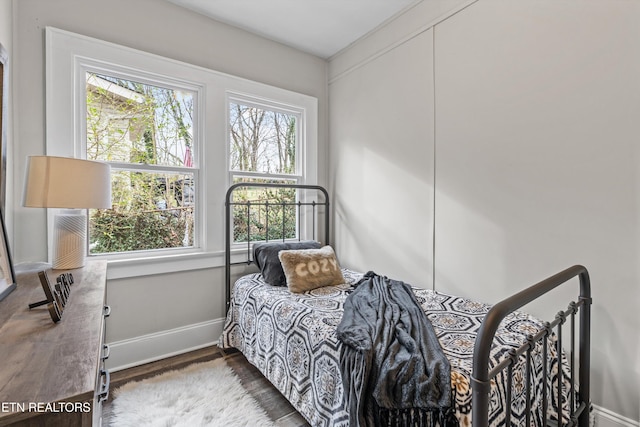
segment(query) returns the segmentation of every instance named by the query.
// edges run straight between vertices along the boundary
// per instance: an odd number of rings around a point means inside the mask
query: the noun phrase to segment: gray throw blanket
[[[368,272],[345,301],[343,318],[337,329],[337,336],[342,342],[340,359],[343,382],[347,401],[351,427],[398,426],[458,426],[452,406],[450,365],[441,348],[433,327],[407,284]]]

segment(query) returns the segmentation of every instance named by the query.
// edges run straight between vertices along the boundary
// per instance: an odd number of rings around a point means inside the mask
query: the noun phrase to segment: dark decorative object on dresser
[[[40,282],[47,299],[28,304],[29,310],[46,304],[53,322],[56,323],[61,320],[63,312],[68,300],[71,291],[70,284],[74,282],[71,273],[64,273],[58,276],[55,287],[52,286],[45,271],[40,271],[38,274]]]

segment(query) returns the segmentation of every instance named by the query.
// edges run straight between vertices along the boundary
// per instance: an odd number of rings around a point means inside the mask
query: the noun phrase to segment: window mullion
[[[193,168],[176,166],[154,165],[146,164],[130,163],[112,162],[108,162],[113,170],[119,170],[135,171],[144,172],[164,172],[175,173],[190,174],[194,173],[197,169]]]
[[[304,177],[300,175],[282,174],[268,173],[264,173],[248,171],[240,171],[232,170],[231,173],[232,177],[237,178],[255,179],[276,180],[281,180],[301,182]]]

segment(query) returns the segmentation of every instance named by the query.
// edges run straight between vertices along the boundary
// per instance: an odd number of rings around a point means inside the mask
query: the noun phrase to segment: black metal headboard
[[[310,207],[311,211],[303,214],[311,216],[311,226],[312,234],[311,239],[316,240],[316,229],[319,224],[318,215],[318,207],[324,206],[324,244],[330,244],[329,211],[330,202],[328,193],[326,189],[317,185],[290,184],[258,183],[243,182],[232,185],[227,191],[225,201],[225,273],[226,311],[229,307],[231,291],[231,265],[248,265],[252,263],[251,250],[252,243],[258,241],[269,241],[269,208],[280,208],[284,211],[285,207],[295,208],[297,217],[297,230],[296,235],[299,241],[302,237],[301,222],[302,207]],[[231,252],[234,245],[233,239],[234,233],[233,208],[239,206],[243,207],[243,215],[247,224],[251,221],[251,208],[264,209],[268,212],[265,216],[266,226],[266,239],[260,237],[252,240],[251,229],[248,225],[246,239],[239,244],[246,245],[246,258],[238,262],[232,262]],[[233,200],[234,192],[240,188],[249,189],[311,190],[315,193],[313,198],[306,194],[305,200],[288,201],[270,202],[266,200]],[[283,231],[281,238],[272,240],[286,240],[285,229],[285,217],[283,213],[280,225]],[[322,196],[323,200],[318,200],[318,195]]]

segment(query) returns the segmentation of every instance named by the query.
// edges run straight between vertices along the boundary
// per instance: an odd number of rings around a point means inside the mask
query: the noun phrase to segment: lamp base
[[[87,218],[83,210],[64,210],[55,215],[54,224],[53,258],[52,263],[52,269],[71,269],[83,267],[85,263],[87,242],[86,236],[87,224]]]

